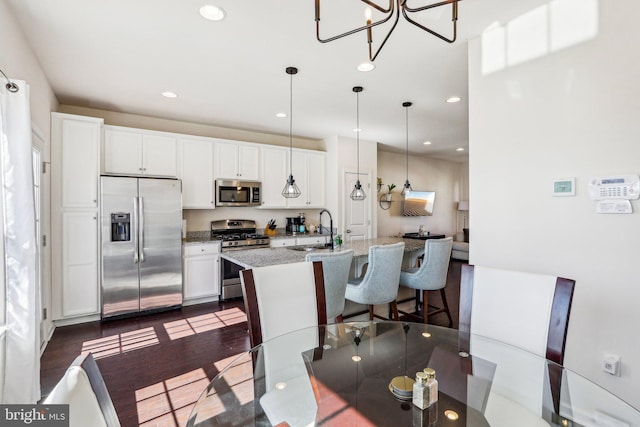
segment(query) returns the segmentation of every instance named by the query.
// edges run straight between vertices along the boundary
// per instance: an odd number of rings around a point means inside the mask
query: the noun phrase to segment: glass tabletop
[[[493,340],[461,333],[457,330],[435,326],[403,322],[354,322],[310,328],[292,332],[264,343],[239,356],[213,379],[197,401],[188,420],[188,426],[459,426],[475,427],[503,425],[560,426],[640,426],[640,412],[588,380],[541,357]],[[411,402],[411,390],[416,373],[428,367],[434,369],[438,383],[438,402],[422,411]]]

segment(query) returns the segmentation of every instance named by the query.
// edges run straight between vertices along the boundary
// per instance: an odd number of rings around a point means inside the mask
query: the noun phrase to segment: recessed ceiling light
[[[166,97],[167,98],[176,98],[177,96],[177,94],[173,92],[167,91],[163,92],[162,91],[162,96]]]
[[[354,128],[353,131],[356,132],[360,132],[363,130],[360,128]]]
[[[374,64],[371,62],[364,62],[366,63],[362,63],[357,66],[357,69],[362,72],[367,72],[371,71],[375,69],[375,64]]]
[[[461,99],[461,98],[457,96],[451,96],[453,97],[449,97],[446,101],[448,103],[456,103],[462,100]]]
[[[464,150],[464,148],[460,147],[455,150],[459,152],[465,151]]]
[[[200,13],[202,17],[208,20],[215,21],[220,21],[225,18],[225,13],[223,9],[219,7],[212,5],[205,5],[200,8]]]
[[[430,145],[433,143],[430,141],[427,141],[423,142],[423,145]]]
[[[361,361],[362,358],[360,356],[356,355],[355,355],[351,357],[352,361],[357,362]]]
[[[280,118],[284,118],[287,117],[287,114],[282,112],[278,112],[280,113],[276,113],[276,117]]]

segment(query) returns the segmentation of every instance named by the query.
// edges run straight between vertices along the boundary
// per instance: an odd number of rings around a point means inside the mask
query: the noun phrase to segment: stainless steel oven
[[[216,180],[215,184],[216,206],[256,206],[261,204],[261,183],[254,181]]]
[[[269,247],[270,244],[268,236],[256,234],[256,223],[251,220],[221,220],[211,222],[211,237],[216,238],[221,240],[222,253],[238,250]],[[223,257],[220,264],[221,274],[221,300],[225,300],[238,297],[242,297],[242,292],[240,278],[240,271],[245,268],[228,260]]]
[[[240,276],[240,271],[244,270],[244,267],[236,264],[222,257],[221,268],[222,288],[221,299],[226,300],[238,297],[242,297],[241,281]]]

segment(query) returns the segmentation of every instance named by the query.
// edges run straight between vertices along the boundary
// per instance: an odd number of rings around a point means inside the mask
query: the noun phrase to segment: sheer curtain
[[[35,228],[35,209],[33,193],[31,123],[29,99],[29,87],[24,81],[14,81],[20,89],[14,93],[8,91],[3,82],[0,86],[0,214],[3,240],[0,246],[2,276],[1,280],[0,309],[0,403],[35,403],[40,399],[39,362],[39,298],[36,279],[37,255]]]

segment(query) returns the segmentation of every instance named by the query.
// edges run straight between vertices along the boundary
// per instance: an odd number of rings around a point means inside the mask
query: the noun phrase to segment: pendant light
[[[412,102],[403,102],[402,106],[405,107],[406,125],[406,180],[402,191],[401,193],[403,197],[407,192],[412,190],[408,177],[408,160],[409,156],[408,151],[408,143],[409,139],[408,132],[409,127],[408,126],[408,109],[412,104]]]
[[[298,69],[294,67],[286,67],[286,73],[290,75],[290,112],[289,110],[290,124],[289,133],[290,145],[289,176],[281,194],[286,198],[296,198],[301,195],[301,191],[295,183],[292,173],[292,115],[293,91],[292,87],[293,75],[297,74]]]
[[[365,192],[362,188],[359,178],[359,136],[360,132],[359,119],[359,93],[363,91],[363,87],[357,86],[352,89],[355,94],[356,92],[356,116],[357,148],[357,179],[353,189],[350,195],[350,198],[355,201],[360,201],[365,200],[366,196]]]

